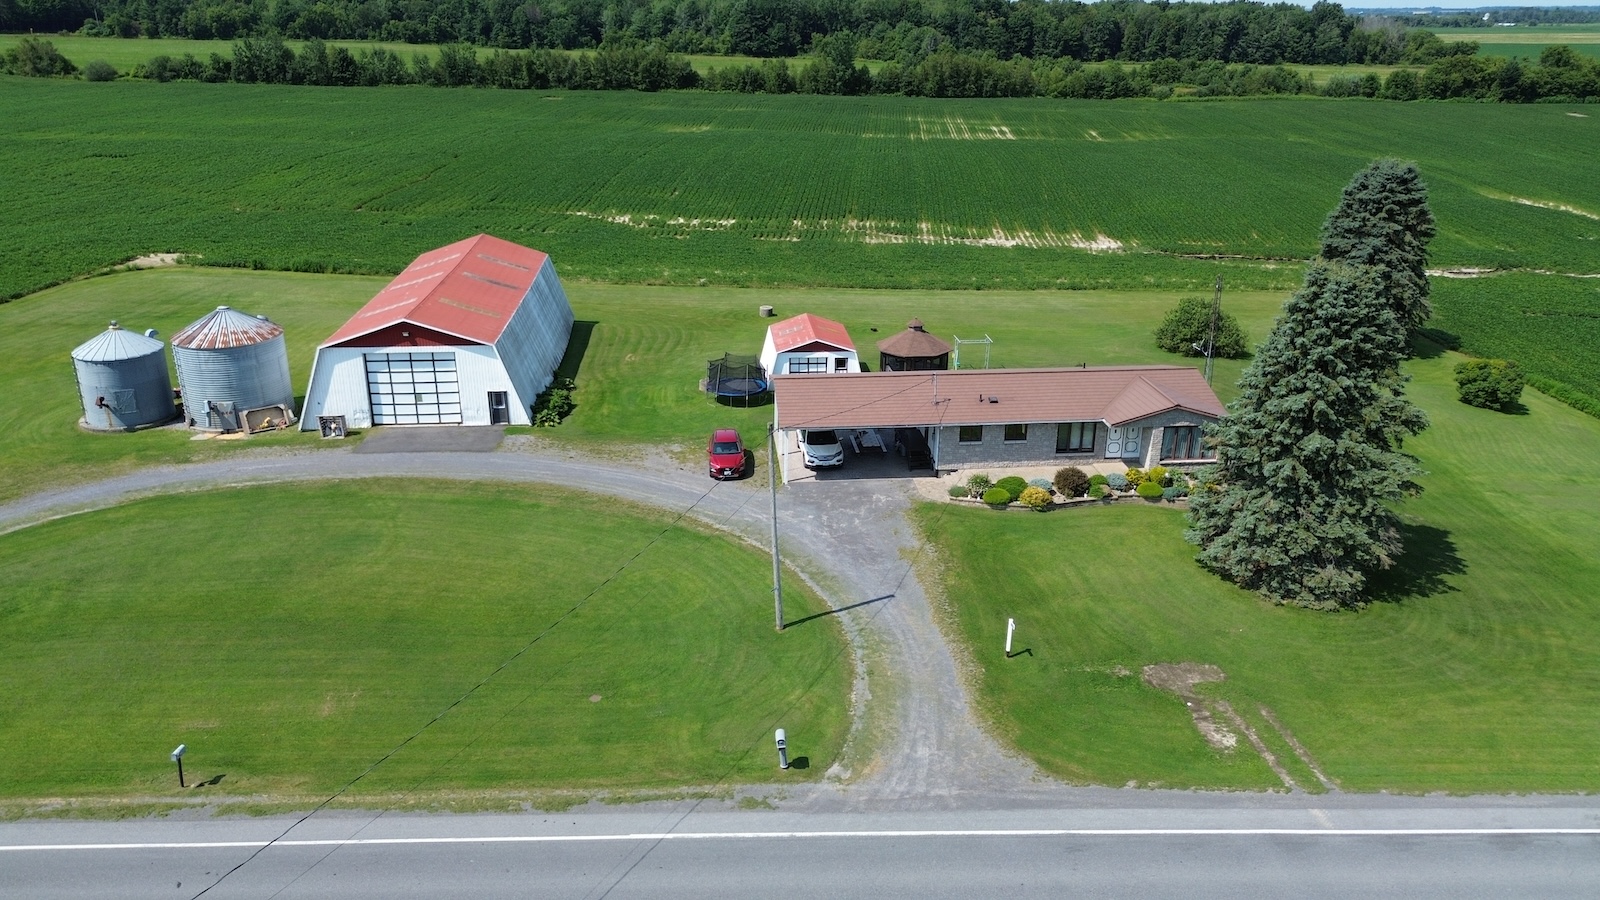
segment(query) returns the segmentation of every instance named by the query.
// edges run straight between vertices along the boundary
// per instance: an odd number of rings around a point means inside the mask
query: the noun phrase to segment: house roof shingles
[[[897,372],[778,376],[773,380],[779,428],[846,428],[1102,421],[1115,426],[1178,408],[1216,419],[1226,412],[1198,370],[1186,366],[1154,366]]]
[[[548,255],[484,233],[422,254],[321,345],[326,348],[404,321],[485,344],[495,344],[544,264]]]
[[[854,345],[845,327],[840,323],[808,313],[804,313],[769,326],[777,352],[786,352],[802,348],[815,343],[823,343],[841,350],[854,351]]]

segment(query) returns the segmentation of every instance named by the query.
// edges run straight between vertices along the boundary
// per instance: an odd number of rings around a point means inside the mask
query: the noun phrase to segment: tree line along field
[[[234,85],[66,82],[6,79],[0,161],[14,174],[0,236],[0,296],[15,296],[146,252],[183,251],[214,265],[393,274],[422,250],[483,230],[548,251],[568,281],[887,288],[1119,288],[1203,290],[1221,273],[1231,288],[1291,290],[1328,208],[1350,174],[1376,156],[1393,155],[1419,162],[1441,228],[1432,249],[1435,266],[1534,269],[1583,274],[1600,273],[1600,120],[1588,106],[1370,103],[1297,100],[1169,104],[729,95],[330,89]],[[1489,278],[1441,290],[1441,303],[1491,303],[1505,292]],[[1553,278],[1540,287],[1578,309],[1592,302],[1584,282]],[[1564,348],[1566,332],[1553,319],[1528,318],[1528,339]],[[1478,318],[1458,319],[1468,349],[1482,340]]]

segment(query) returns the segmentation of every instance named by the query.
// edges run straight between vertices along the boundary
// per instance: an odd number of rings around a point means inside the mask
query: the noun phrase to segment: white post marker
[[[1007,632],[1006,635],[1005,652],[1008,659],[1012,655],[1013,636],[1016,624],[1014,618],[1008,618]]]

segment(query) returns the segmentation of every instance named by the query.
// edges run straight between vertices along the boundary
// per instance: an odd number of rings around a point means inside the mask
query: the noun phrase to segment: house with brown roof
[[[301,428],[316,429],[324,418],[344,417],[347,428],[363,428],[374,425],[530,425],[532,404],[549,383],[566,350],[575,317],[548,255],[483,233],[420,255],[316,349]]]
[[[1132,466],[1195,466],[1209,461],[1212,454],[1201,444],[1201,427],[1220,418],[1226,411],[1199,371],[1186,366],[1149,365],[1060,368],[886,372],[844,376],[785,375],[773,382],[776,427],[792,442],[803,429],[833,429],[847,434],[866,431],[894,435],[903,448],[923,441],[935,471],[980,467],[1029,466],[1117,461]]]
[[[857,352],[849,333],[842,324],[810,313],[804,313],[769,326],[759,358],[762,365],[769,377],[781,374],[830,373],[857,373],[861,371]]]

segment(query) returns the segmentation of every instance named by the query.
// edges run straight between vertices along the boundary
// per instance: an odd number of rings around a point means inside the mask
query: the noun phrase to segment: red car
[[[744,474],[745,466],[745,451],[738,433],[735,429],[718,429],[711,435],[707,449],[710,478],[716,479],[737,478]]]

